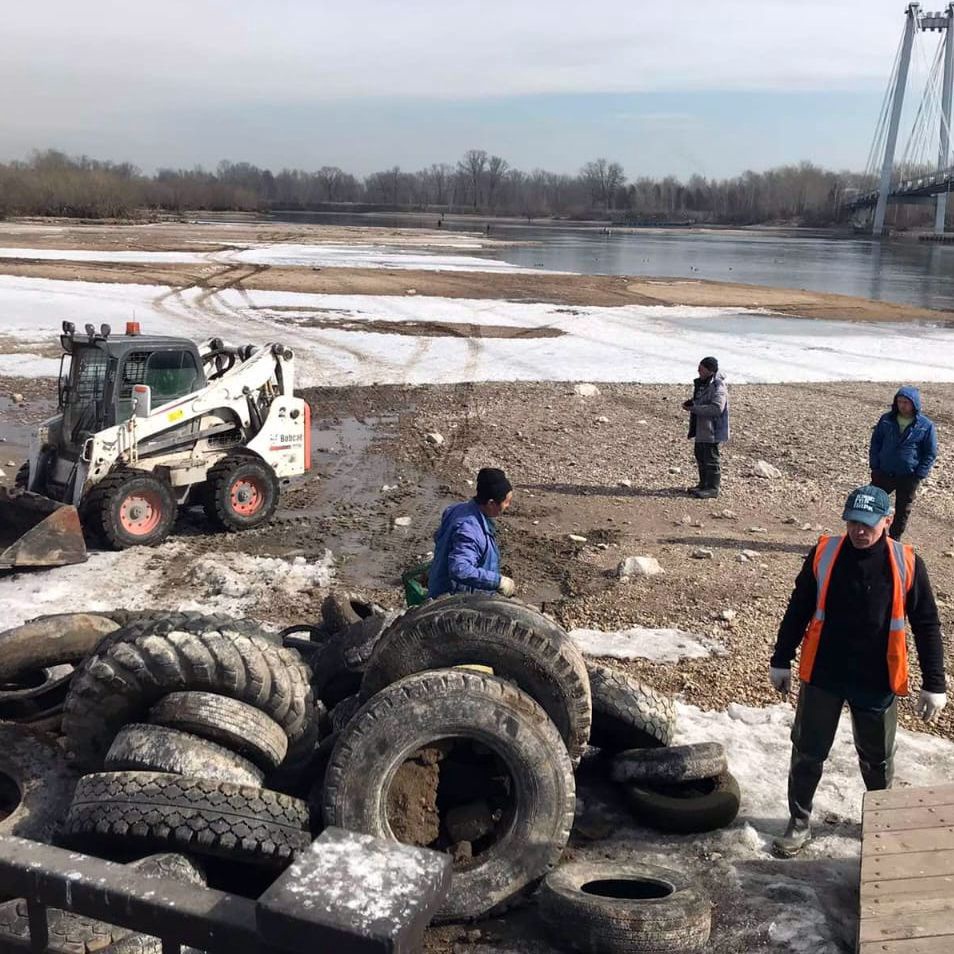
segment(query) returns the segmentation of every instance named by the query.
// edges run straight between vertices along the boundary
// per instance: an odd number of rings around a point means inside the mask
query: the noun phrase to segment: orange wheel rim
[[[265,503],[265,486],[262,480],[253,476],[238,478],[230,487],[230,505],[234,513],[243,517],[253,516],[263,508]]]
[[[120,507],[119,517],[121,526],[125,532],[133,536],[146,536],[153,532],[160,523],[162,518],[162,501],[159,492],[146,490],[132,493],[124,498]]]

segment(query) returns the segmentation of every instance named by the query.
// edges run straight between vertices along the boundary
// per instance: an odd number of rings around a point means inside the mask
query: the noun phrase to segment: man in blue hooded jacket
[[[869,449],[869,459],[872,484],[888,492],[896,492],[895,516],[889,532],[892,538],[900,539],[905,529],[916,496],[919,483],[929,475],[937,456],[937,433],[933,421],[921,412],[921,397],[917,388],[905,385],[897,391],[891,409],[879,419],[872,432]]]
[[[435,552],[428,576],[428,597],[433,598],[447,593],[498,592],[508,597],[514,594],[514,581],[500,573],[500,556],[494,520],[509,508],[513,496],[512,485],[502,469],[482,467],[477,476],[475,497],[466,502],[452,505],[444,511],[440,525],[435,534]]]

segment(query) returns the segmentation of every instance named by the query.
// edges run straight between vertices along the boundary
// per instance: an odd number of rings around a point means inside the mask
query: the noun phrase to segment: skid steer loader
[[[160,543],[170,532],[179,506],[200,503],[211,520],[228,531],[259,527],[271,517],[279,498],[279,479],[301,475],[310,467],[310,408],[304,400],[293,396],[294,354],[282,345],[230,347],[217,338],[198,346],[188,339],[141,334],[138,322],[128,322],[125,335],[112,336],[108,325],[77,334],[74,324],[64,321],[57,415],[43,423],[32,437],[28,462],[18,472],[14,491],[0,495],[0,567],[60,565],[85,561],[84,529],[115,549]]]

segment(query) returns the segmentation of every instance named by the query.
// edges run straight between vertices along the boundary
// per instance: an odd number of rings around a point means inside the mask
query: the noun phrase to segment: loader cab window
[[[166,350],[153,352],[130,352],[124,361],[118,397],[118,421],[126,421],[132,413],[132,388],[138,384],[148,385],[152,391],[152,406],[156,407],[188,394],[201,386],[202,380],[193,352],[182,350]]]
[[[70,435],[72,440],[77,440],[81,433],[94,431],[100,427],[105,413],[103,402],[106,385],[109,358],[106,353],[97,347],[76,347],[69,361],[63,361],[61,375],[60,400],[64,416],[64,433]]]

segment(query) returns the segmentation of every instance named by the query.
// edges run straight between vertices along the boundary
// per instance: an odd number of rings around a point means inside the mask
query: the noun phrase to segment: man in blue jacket
[[[895,516],[889,532],[892,538],[900,539],[905,529],[916,496],[919,483],[929,475],[937,456],[937,433],[933,421],[921,413],[921,397],[917,387],[903,386],[896,393],[891,410],[882,416],[874,427],[870,440],[869,457],[872,484],[888,492],[896,492]]]
[[[514,594],[514,581],[500,573],[500,557],[494,522],[509,507],[513,496],[512,485],[502,469],[482,467],[477,476],[475,497],[466,502],[452,505],[444,511],[440,525],[435,534],[435,551],[428,577],[428,597],[433,598],[448,593],[464,593],[481,591],[498,592],[508,597]]]

